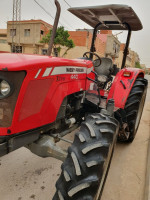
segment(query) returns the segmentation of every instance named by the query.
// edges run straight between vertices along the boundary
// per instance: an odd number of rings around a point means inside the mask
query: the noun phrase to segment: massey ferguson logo
[[[84,69],[82,68],[66,68],[66,72],[80,72],[78,73],[83,72],[84,72]]]

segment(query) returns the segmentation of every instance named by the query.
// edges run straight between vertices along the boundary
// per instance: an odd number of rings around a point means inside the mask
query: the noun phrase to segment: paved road
[[[28,150],[24,148],[19,148],[21,149],[15,151],[8,155],[0,158],[0,200],[33,200],[31,199],[40,200],[51,200],[53,195],[55,191],[55,183],[60,173],[60,168],[61,162],[56,160],[52,158],[40,158],[33,154]],[[102,200],[143,200],[143,190],[145,182],[146,159],[147,153],[147,149],[149,137],[150,129],[150,89],[149,87],[146,103],[143,114],[141,122],[136,138],[132,144],[117,144],[111,166],[102,198]],[[148,76],[149,82],[150,80],[150,76]]]

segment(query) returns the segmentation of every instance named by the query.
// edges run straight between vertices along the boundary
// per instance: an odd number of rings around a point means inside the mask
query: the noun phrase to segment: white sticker
[[[74,74],[76,75],[71,75],[71,79],[78,79],[78,75]]]
[[[94,90],[94,83],[90,83],[90,90]]]

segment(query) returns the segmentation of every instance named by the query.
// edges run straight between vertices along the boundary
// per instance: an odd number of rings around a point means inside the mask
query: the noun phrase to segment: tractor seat
[[[113,64],[111,59],[110,58],[106,58],[105,57],[101,58],[101,64],[97,67],[98,66],[94,67],[94,68],[98,75],[104,75],[108,77],[111,73],[113,70]]]

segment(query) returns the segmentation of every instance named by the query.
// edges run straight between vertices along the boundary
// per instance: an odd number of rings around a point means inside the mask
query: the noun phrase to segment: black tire
[[[146,79],[138,77],[133,85],[133,86],[130,93],[126,103],[125,106],[125,110],[127,118],[127,121],[129,129],[130,134],[128,140],[124,141],[127,142],[132,142],[134,139],[138,129],[139,125],[143,110],[144,107],[147,90],[147,83],[148,83]]]
[[[81,124],[81,127],[79,132],[75,134],[74,143],[69,147],[68,151],[68,155],[66,159],[62,165],[62,172],[56,184],[56,193],[52,200],[96,200],[100,199],[108,171],[111,159],[113,152],[114,146],[116,142],[118,131],[118,122],[116,119],[100,114],[93,114],[88,116],[85,122]]]

